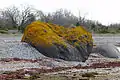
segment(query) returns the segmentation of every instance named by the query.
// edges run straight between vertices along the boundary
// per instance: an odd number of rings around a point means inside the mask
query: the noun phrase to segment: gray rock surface
[[[118,46],[116,46],[112,44],[104,44],[102,45],[98,45],[96,49],[96,52],[104,56],[104,57],[113,58],[120,58],[120,53],[117,47]]]
[[[40,46],[35,46],[35,47],[39,52],[48,57],[62,59],[68,61],[83,61],[83,62],[87,60],[89,56],[90,52],[89,50],[91,49],[92,51],[92,47],[91,46],[85,47],[84,48],[82,47],[87,45],[82,45],[78,47],[76,47],[76,48],[69,44],[67,44],[67,47],[65,47],[58,45],[54,45],[48,48],[46,46],[45,48],[39,45]]]

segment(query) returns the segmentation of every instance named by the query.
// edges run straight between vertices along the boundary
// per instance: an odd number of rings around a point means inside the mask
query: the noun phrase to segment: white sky
[[[107,25],[111,23],[117,23],[115,22],[119,23],[120,21],[120,0],[1,0],[0,3],[0,8],[8,7],[12,5],[20,6],[18,5],[23,4],[27,4],[32,5],[37,9],[41,10],[45,12],[52,12],[56,10],[61,8],[70,10],[73,13],[77,16],[78,16],[80,10],[81,14],[81,16],[85,16],[88,19],[97,20],[103,24],[106,24]]]

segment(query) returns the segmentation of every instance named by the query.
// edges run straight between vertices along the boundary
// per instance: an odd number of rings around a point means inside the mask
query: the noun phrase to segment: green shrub
[[[0,33],[5,34],[7,34],[9,32],[5,30],[0,30]]]

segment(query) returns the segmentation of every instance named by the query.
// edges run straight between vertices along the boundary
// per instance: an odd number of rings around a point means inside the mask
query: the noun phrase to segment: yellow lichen
[[[51,30],[46,24],[42,22],[37,21],[35,22],[31,23],[33,24],[28,25],[26,29],[25,30],[22,40],[22,41],[34,44],[35,45],[39,45],[46,46],[44,47],[50,46],[55,43],[60,45],[64,45],[65,47],[65,43],[64,40]]]
[[[84,44],[93,42],[92,41],[92,35],[81,26],[73,28],[65,28],[62,26],[60,26],[53,24],[46,23],[38,21],[36,21],[26,27],[24,34],[22,38],[22,41],[30,43],[34,45],[34,46],[39,45],[41,45],[47,47],[52,45],[55,44],[66,46],[66,42],[71,43],[71,44],[77,46],[75,45],[79,45],[79,43],[84,43]]]

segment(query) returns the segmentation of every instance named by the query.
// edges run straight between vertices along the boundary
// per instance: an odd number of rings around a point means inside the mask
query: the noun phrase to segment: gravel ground
[[[91,54],[89,58],[85,63],[77,62],[71,62],[58,59],[53,59],[46,57],[41,54],[41,56],[36,56],[39,54],[40,54],[37,50],[29,46],[28,44],[20,42],[22,34],[0,34],[0,59],[1,57],[0,64],[0,80],[12,79],[15,78],[15,80],[18,78],[21,78],[21,76],[17,76],[16,78],[16,75],[21,75],[21,74],[19,74],[21,71],[17,73],[17,72],[10,74],[6,73],[6,71],[14,71],[22,69],[25,71],[34,68],[35,70],[31,72],[34,72],[39,72],[40,74],[37,74],[35,73],[35,75],[24,72],[24,74],[22,73],[22,76],[23,80],[28,80],[29,77],[32,80],[119,80],[120,78],[120,59],[116,59],[106,58],[98,54],[94,53]],[[96,34],[98,35],[93,35],[94,43],[95,44],[97,45],[106,43],[118,45],[120,42],[120,35],[100,35]],[[41,73],[41,72],[45,72],[46,73],[42,74]],[[63,68],[61,69],[59,70],[59,68]],[[40,70],[40,71],[38,70],[39,68]],[[8,54],[11,53],[13,54]],[[28,55],[29,52],[29,57]],[[13,56],[14,54],[14,58]],[[58,69],[56,69],[57,67]],[[4,58],[6,59],[3,59]],[[39,58],[41,59],[38,59]],[[68,67],[70,68],[67,68]],[[35,76],[36,75],[38,76]],[[27,79],[26,78],[27,76]]]
[[[80,62],[72,62],[71,60],[71,62],[58,59],[54,59],[46,57],[37,51],[37,50],[26,43],[22,42],[20,42],[21,35],[19,33],[16,37],[16,35],[1,35],[0,38],[0,60],[3,62],[0,62],[0,71],[13,71],[24,68],[44,68],[48,69],[46,68],[61,67],[70,67],[78,65],[78,64],[85,65],[84,63]],[[35,60],[38,60],[36,61],[35,62],[34,64],[33,61]],[[33,67],[30,67],[31,66]]]

